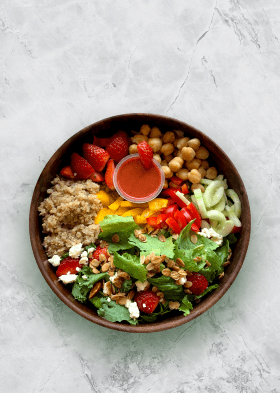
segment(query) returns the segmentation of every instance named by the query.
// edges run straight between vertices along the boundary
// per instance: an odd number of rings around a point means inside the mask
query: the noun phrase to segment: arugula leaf
[[[158,238],[159,237],[151,237],[150,235],[146,234],[145,235],[147,240],[146,242],[142,242],[137,238],[135,237],[134,233],[130,235],[128,240],[131,245],[136,246],[140,249],[140,251],[145,253],[145,255],[148,255],[153,251],[158,253],[155,255],[165,255],[170,258],[173,258],[174,254],[174,245],[172,237],[167,238],[165,242],[161,242]]]
[[[125,254],[121,255],[116,252],[114,252],[114,262],[113,262],[116,267],[128,273],[128,274],[134,278],[143,282],[146,280],[147,272],[145,266],[140,263],[140,257],[127,253],[123,253]]]
[[[108,273],[106,273],[94,274],[91,269],[87,266],[86,266],[81,269],[72,289],[72,294],[75,299],[83,303],[87,300],[87,296],[90,291],[96,282],[100,281],[100,280],[105,278],[109,278]],[[81,277],[85,274],[88,278],[89,279],[85,280]]]
[[[101,298],[100,301],[101,303],[101,307],[97,310],[98,315],[112,322],[119,322],[126,321],[130,323],[132,325],[134,325],[138,324],[138,320],[133,320],[130,316],[129,310],[124,306],[122,305],[116,304],[116,302],[111,300],[109,303],[106,298]]]
[[[184,312],[184,316],[187,316],[193,308],[192,304],[188,299],[188,295],[186,295],[182,300],[181,305],[180,303],[179,310],[183,312]]]
[[[181,285],[177,285],[174,280],[170,277],[164,276],[163,275],[157,278],[148,278],[148,283],[149,281],[152,285],[157,287],[159,291],[163,292],[164,294],[164,298],[167,300],[174,300],[172,301],[181,300],[184,296],[185,294]]]

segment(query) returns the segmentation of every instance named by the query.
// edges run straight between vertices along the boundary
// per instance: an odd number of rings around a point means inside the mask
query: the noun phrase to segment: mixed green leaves
[[[129,310],[124,306],[117,304],[113,301],[108,301],[108,298],[99,298],[100,304],[99,302],[100,306],[98,309],[97,313],[102,317],[112,322],[119,322],[126,321],[133,325],[139,324],[138,323],[138,321],[131,318],[130,315]]]
[[[83,303],[87,300],[87,298],[88,294],[96,282],[106,278],[109,279],[109,277],[107,273],[94,274],[91,269],[90,267],[86,266],[84,267],[83,267],[79,273],[78,277],[73,285],[72,294],[75,299]]]
[[[140,263],[140,259],[138,256],[129,254],[130,253],[125,253],[121,255],[119,253],[115,252],[114,253],[114,265],[118,268],[126,272],[131,276],[137,280],[139,280],[143,283],[146,279],[147,275],[147,271],[145,267]]]

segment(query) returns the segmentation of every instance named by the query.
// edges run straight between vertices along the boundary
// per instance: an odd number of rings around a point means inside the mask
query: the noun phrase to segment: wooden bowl
[[[249,243],[251,223],[251,218],[248,197],[241,177],[232,162],[222,149],[212,140],[202,132],[185,123],[175,119],[158,115],[148,114],[125,114],[104,119],[85,128],[78,132],[66,141],[54,154],[47,163],[40,176],[35,187],[30,208],[29,229],[32,248],[36,261],[41,272],[50,287],[64,303],[77,313],[90,321],[102,326],[120,331],[140,333],[163,331],[189,322],[203,313],[215,304],[227,291],[235,279],[243,263]],[[82,144],[86,142],[92,143],[93,134],[108,136],[113,134],[120,129],[129,132],[133,130],[138,131],[143,123],[158,127],[163,132],[175,129],[183,130],[186,136],[197,137],[205,147],[209,150],[211,159],[220,174],[224,174],[228,181],[229,187],[234,189],[238,194],[242,204],[242,212],[241,216],[242,228],[237,241],[234,245],[231,263],[225,270],[225,276],[220,282],[220,287],[212,292],[196,305],[189,315],[185,317],[174,312],[173,316],[163,319],[158,322],[134,326],[124,323],[114,323],[102,318],[92,309],[74,299],[68,287],[59,281],[55,273],[55,269],[49,263],[42,244],[43,239],[41,221],[38,214],[38,206],[47,195],[46,190],[51,187],[51,182],[63,166],[69,165],[71,153],[75,151],[81,154],[82,150]]]

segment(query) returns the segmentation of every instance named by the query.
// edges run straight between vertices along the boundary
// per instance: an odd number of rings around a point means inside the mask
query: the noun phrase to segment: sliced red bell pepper
[[[175,202],[171,199],[173,198],[166,198],[168,202],[168,205],[166,206],[170,206],[175,204]]]
[[[182,209],[188,205],[180,199],[176,194],[177,189],[173,189],[169,188],[165,190],[164,191],[166,196],[167,196],[171,197],[174,202],[178,204]]]
[[[177,209],[178,211],[178,207],[177,204],[174,204],[170,206],[165,207],[167,208],[162,209],[162,212],[167,215],[167,219],[169,217],[174,217],[174,214]]]
[[[240,227],[234,226],[231,232],[232,233],[237,233],[241,231],[241,225]]]
[[[169,198],[167,197],[171,197],[170,195],[170,191],[180,191],[180,187],[176,188],[170,187],[171,188],[163,189],[161,192],[161,196]]]
[[[200,214],[193,203],[191,202],[192,203],[188,204],[187,209],[189,210],[192,217],[192,219],[196,219],[195,223],[198,228],[202,227],[201,226],[201,222],[202,220]]]
[[[172,176],[170,180],[171,182],[177,186],[181,186],[183,182],[184,181],[176,176]]]
[[[170,217],[166,219],[166,222],[169,227],[173,232],[174,233],[179,234],[181,231],[181,229],[177,222],[176,222],[174,218]]]
[[[157,217],[153,216],[149,217],[147,217],[147,220],[146,218],[148,225],[149,225],[156,229],[160,229],[160,226],[158,226],[157,221]]]
[[[183,184],[181,188],[183,194],[188,194],[189,192],[188,186],[185,184]]]
[[[177,210],[176,210],[174,214],[174,218],[178,224],[181,228],[182,229],[187,225],[187,221],[184,215],[181,211]]]
[[[161,228],[165,228],[167,225],[165,223],[166,219],[168,218],[166,214],[161,214],[156,217],[157,226]]]
[[[194,219],[190,213],[190,212],[187,208],[183,208],[182,210],[181,208],[181,213],[183,214],[187,221],[187,223],[188,223]],[[191,227],[191,228],[194,232],[198,232],[199,231],[199,227],[197,226],[196,222],[194,222]]]

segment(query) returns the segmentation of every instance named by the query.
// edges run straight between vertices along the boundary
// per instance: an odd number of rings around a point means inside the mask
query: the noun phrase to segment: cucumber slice
[[[211,210],[207,212],[208,218],[211,220],[215,220],[219,222],[219,223],[223,223],[226,222],[226,216],[225,218],[224,214],[217,210]]]
[[[202,193],[200,189],[195,189],[194,192],[194,194],[198,207],[200,213],[202,218],[207,218],[207,212],[202,195]]]
[[[218,203],[221,198],[222,198],[224,190],[223,186],[223,182],[219,180],[215,180],[210,183],[204,192],[203,197],[206,208],[209,208],[213,206]],[[217,195],[214,194],[218,193],[217,194]]]
[[[239,218],[240,218],[241,212],[241,202],[237,194],[234,190],[230,189],[227,189],[226,191],[226,195],[231,198],[234,204],[234,208],[236,216]]]
[[[230,234],[234,226],[234,225],[233,221],[229,220],[226,220],[224,223],[220,223],[215,229],[216,232],[222,236],[225,237]]]

